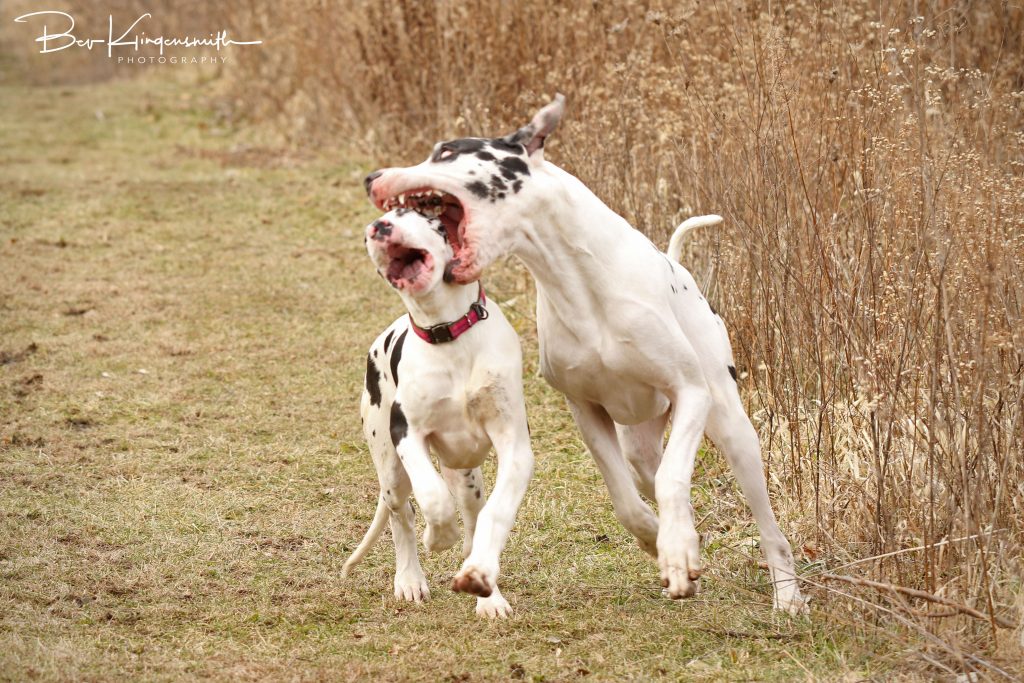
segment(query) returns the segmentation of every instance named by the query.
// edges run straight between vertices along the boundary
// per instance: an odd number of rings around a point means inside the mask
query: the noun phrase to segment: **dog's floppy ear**
[[[508,141],[522,145],[526,148],[528,155],[532,156],[538,152],[542,155],[545,138],[554,131],[562,117],[565,107],[565,96],[558,92],[554,100],[540,110],[529,123],[507,137]]]

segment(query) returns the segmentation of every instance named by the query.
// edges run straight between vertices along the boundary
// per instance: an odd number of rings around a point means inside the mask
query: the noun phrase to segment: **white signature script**
[[[247,41],[237,41],[227,38],[227,30],[221,30],[204,38],[189,36],[168,38],[163,36],[148,36],[144,32],[136,32],[136,27],[144,20],[153,16],[149,13],[144,13],[119,35],[115,36],[113,15],[109,15],[109,30],[106,38],[93,38],[81,39],[73,33],[75,21],[72,15],[61,11],[40,11],[21,15],[13,20],[17,23],[26,23],[27,19],[40,16],[51,16],[59,18],[64,25],[63,30],[52,34],[44,23],[42,34],[34,40],[41,44],[40,53],[56,52],[73,47],[83,47],[91,51],[95,45],[105,44],[107,48],[107,56],[112,57],[115,48],[129,48],[138,51],[144,46],[158,46],[160,56],[164,54],[165,47],[177,46],[184,47],[212,47],[219,50],[230,45],[253,45],[262,44],[263,40]]]

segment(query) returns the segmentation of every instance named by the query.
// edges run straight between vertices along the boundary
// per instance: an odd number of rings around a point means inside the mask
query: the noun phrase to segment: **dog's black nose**
[[[366,176],[364,180],[364,186],[368,196],[370,193],[372,182],[377,178],[382,175],[382,172],[378,170],[373,172]]]

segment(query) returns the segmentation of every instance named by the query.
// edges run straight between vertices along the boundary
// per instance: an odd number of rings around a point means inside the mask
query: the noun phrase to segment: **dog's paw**
[[[700,568],[693,568],[681,567],[677,565],[668,564],[661,568],[661,582],[666,596],[672,599],[680,599],[692,597],[700,591],[699,583],[701,572]]]
[[[791,616],[796,616],[809,615],[810,611],[809,606],[809,599],[802,595],[795,585],[795,581],[793,581],[791,586],[784,586],[777,589],[774,597],[773,604],[774,609],[784,612]]]
[[[452,591],[470,593],[483,598],[487,598],[497,591],[497,588],[493,573],[472,565],[462,567],[453,579],[451,586]]]
[[[424,545],[427,551],[431,553],[437,553],[448,549],[455,545],[459,539],[459,528],[454,518],[441,524],[435,524],[427,523],[423,539]]]
[[[426,578],[420,573],[418,574],[410,573],[406,575],[396,575],[394,582],[394,594],[397,599],[412,602],[422,602],[430,598],[430,593]]]
[[[492,619],[499,618],[504,619],[512,616],[513,610],[511,606],[496,587],[488,597],[480,597],[477,599],[476,614],[481,617]]]

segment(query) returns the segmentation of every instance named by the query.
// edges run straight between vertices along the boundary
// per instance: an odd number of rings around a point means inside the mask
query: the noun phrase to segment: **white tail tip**
[[[710,227],[724,222],[721,216],[713,214],[698,216],[692,217],[682,222],[676,229],[671,238],[667,254],[673,261],[679,262],[681,255],[684,237],[687,232],[695,228]]]

